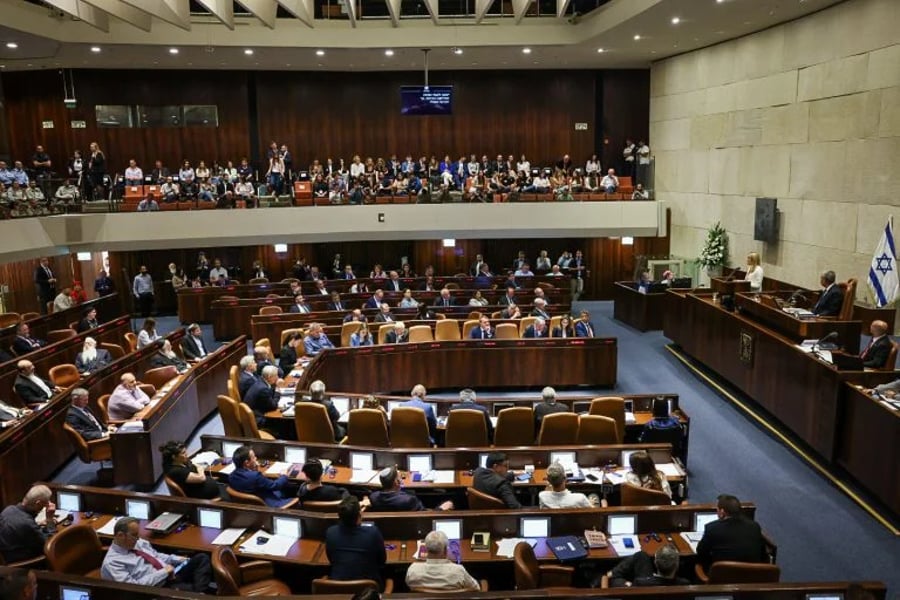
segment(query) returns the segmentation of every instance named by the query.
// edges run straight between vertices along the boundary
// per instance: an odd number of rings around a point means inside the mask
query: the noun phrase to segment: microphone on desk
[[[789,301],[793,307],[795,306],[797,301],[800,300],[806,302],[807,299],[803,293],[803,290],[797,289],[790,295]]]
[[[832,340],[836,340],[839,336],[838,331],[832,331],[824,336],[818,340],[813,344],[812,351],[815,352],[817,347],[825,343],[831,342]]]

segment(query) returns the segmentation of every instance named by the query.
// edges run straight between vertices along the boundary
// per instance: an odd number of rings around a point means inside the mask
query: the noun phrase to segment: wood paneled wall
[[[646,136],[649,116],[649,71],[432,71],[429,83],[454,85],[454,112],[453,116],[407,117],[400,114],[399,85],[422,84],[422,72],[343,73],[297,72],[75,70],[74,77],[78,107],[65,109],[61,75],[56,71],[2,73],[11,157],[28,161],[36,144],[44,145],[61,173],[73,150],[87,151],[88,143],[97,140],[107,157],[111,169],[121,172],[132,157],[147,171],[160,158],[171,170],[186,158],[192,161],[238,160],[245,155],[258,166],[265,156],[248,156],[254,147],[264,150],[272,139],[288,144],[294,153],[295,167],[307,166],[313,158],[342,157],[349,161],[354,153],[373,156],[450,154],[454,159],[460,154],[526,154],[533,164],[548,164],[568,152],[579,165],[595,152],[605,157],[619,155],[625,136]],[[98,129],[93,108],[99,104],[151,105],[216,104],[219,108],[219,127]],[[594,147],[600,129],[609,142],[603,149]],[[86,120],[87,129],[70,129],[71,120]],[[588,131],[574,131],[575,122],[588,123]],[[53,129],[42,129],[42,121],[54,121]],[[602,114],[603,123],[596,123],[596,114]]]
[[[40,312],[36,289],[34,283],[34,273],[39,264],[39,257],[29,260],[0,264],[0,285],[7,286],[9,290],[4,299],[6,312]],[[76,260],[75,254],[50,257],[50,267],[57,279],[57,290],[61,292],[63,288],[72,286],[73,280],[79,280],[88,292],[90,298],[97,297],[93,292],[93,279],[87,282],[82,281],[82,264]]]

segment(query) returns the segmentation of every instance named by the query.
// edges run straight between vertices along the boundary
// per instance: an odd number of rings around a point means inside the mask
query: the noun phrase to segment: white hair
[[[274,365],[268,365],[262,368],[262,375],[264,379],[268,379],[269,377],[273,375],[277,376],[278,368]]]
[[[83,349],[81,354],[84,361],[91,361],[95,359],[97,355],[96,340],[90,337],[86,337],[84,341]]]
[[[441,556],[446,553],[448,546],[448,539],[445,533],[442,531],[435,530],[428,533],[425,538],[424,542],[428,555]]]

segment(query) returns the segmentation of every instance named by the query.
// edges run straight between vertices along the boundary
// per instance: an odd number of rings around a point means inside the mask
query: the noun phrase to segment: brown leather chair
[[[608,417],[615,420],[618,439],[618,443],[622,443],[625,435],[625,403],[623,397],[600,397],[592,400],[589,411],[589,415],[596,415]]]
[[[305,333],[303,328],[289,328],[282,330],[280,337],[280,348],[284,346],[286,341],[288,337],[295,333],[299,333],[301,336]]]
[[[510,407],[499,411],[494,437],[494,445],[498,447],[525,446],[532,445],[535,437],[534,430],[534,419],[533,410],[528,407]]]
[[[46,338],[48,344],[54,343],[68,339],[77,335],[77,334],[74,330],[67,328],[63,329],[47,331]]]
[[[229,382],[228,393],[235,401],[241,401],[242,399],[239,395],[239,369],[238,365],[232,365],[229,369],[228,384]]]
[[[335,433],[325,406],[317,402],[307,401],[303,401],[295,403],[295,427],[298,441],[307,443],[335,444]]]
[[[696,565],[695,572],[701,582],[713,585],[730,584],[775,583],[780,580],[780,569],[777,565],[766,563],[749,563],[733,561],[718,561],[710,566],[708,574],[704,572],[701,565]]]
[[[386,415],[383,411],[376,409],[360,408],[349,411],[349,416],[346,441],[349,445],[385,448],[390,447]]]
[[[412,407],[397,407],[392,410],[390,417],[390,434],[391,446],[395,448],[424,448],[431,447],[430,437],[424,409]]]
[[[96,399],[100,414],[96,416],[101,422],[116,425],[120,424],[125,421],[119,420],[110,420],[108,410],[108,401],[111,394],[103,394]]]
[[[550,321],[548,324],[548,329],[551,335],[554,329],[558,328],[562,318],[562,315],[556,315],[551,317]]]
[[[271,562],[258,560],[239,564],[237,558],[230,546],[216,546],[211,556],[211,564],[219,595],[236,596],[272,596],[291,595],[291,590],[289,586],[273,577],[274,570]]]
[[[430,342],[434,340],[432,330],[429,325],[417,325],[409,328],[409,342],[411,343]]]
[[[51,382],[55,385],[64,388],[74,385],[80,381],[80,375],[75,365],[69,363],[65,363],[51,367],[48,374]]]
[[[475,328],[480,326],[480,321],[477,319],[471,319],[463,322],[461,336],[462,339],[469,339],[470,332]]]
[[[301,502],[301,509],[312,512],[332,513],[336,514],[340,505],[343,500],[337,500],[333,501],[315,501]]]
[[[472,409],[457,409],[449,412],[446,423],[445,440],[445,447],[481,447],[489,445],[487,427],[484,415],[481,411]]]
[[[576,443],[579,445],[613,445],[619,443],[617,425],[614,419],[598,415],[580,415]]]
[[[452,341],[461,339],[459,324],[456,319],[444,319],[436,322],[435,327],[435,339],[441,341]]]
[[[526,542],[521,542],[514,548],[514,573],[516,590],[520,591],[524,590],[543,589],[558,587],[572,587],[573,567],[558,565],[539,565],[531,545]]]
[[[241,402],[239,402],[236,407],[241,426],[243,437],[252,439],[275,440],[274,436],[268,432],[259,430],[257,424],[255,415],[248,405]]]
[[[312,595],[338,594],[343,595],[352,595],[357,592],[372,588],[378,589],[378,582],[366,579],[341,581],[331,580],[327,576],[312,580]],[[394,584],[392,579],[386,578],[383,593],[388,594],[393,592]]]
[[[891,342],[891,349],[884,365],[878,370],[885,371],[894,371],[897,359],[898,349],[898,344]]]
[[[44,551],[50,570],[62,574],[83,576],[93,578],[100,578],[100,568],[105,555],[105,550],[102,545],[95,529],[87,524],[69,525],[61,529],[45,543]]]
[[[26,312],[21,315],[21,321],[28,321],[39,318],[41,316],[40,313],[36,312]]]
[[[270,293],[265,296],[268,299],[277,299],[282,297],[282,296],[276,293]]]
[[[350,347],[350,337],[359,330],[363,323],[356,321],[351,321],[349,322],[344,322],[341,327],[341,333],[340,337],[341,341],[341,347]]]
[[[857,284],[857,280],[854,278],[849,278],[846,283],[837,283],[844,293],[844,297],[840,312],[838,316],[838,320],[847,321],[852,320],[853,310],[855,299]]]
[[[137,350],[138,340],[137,335],[132,332],[127,332],[124,334],[124,338],[129,349],[128,352],[131,353],[135,352]]]
[[[89,441],[85,440],[78,432],[67,423],[62,423],[63,430],[74,448],[76,454],[81,461],[88,464],[93,462],[111,460],[111,446],[109,437]]]
[[[269,282],[268,278],[262,277],[257,277],[255,278],[251,278],[248,282],[248,284],[262,284],[267,283]]]
[[[498,339],[515,339],[519,338],[519,328],[513,323],[500,323],[495,328],[495,337]]]
[[[142,383],[155,386],[155,388],[160,389],[167,383],[179,375],[175,366],[171,365],[161,367],[151,369],[145,372],[142,378]]]
[[[472,320],[479,321],[483,313],[480,311],[474,310],[469,313],[467,317],[467,320]]]
[[[386,343],[386,337],[388,333],[394,330],[395,323],[387,323],[379,326],[377,334],[377,344],[381,345]]]
[[[171,496],[176,497],[187,497],[187,496],[182,487],[179,485],[167,475],[164,474],[163,478],[166,485],[169,491]]]
[[[231,500],[238,503],[259,506],[267,506],[264,500],[257,495],[238,491],[234,489],[230,486],[226,486],[226,491]],[[290,508],[294,506],[298,503],[299,499],[295,497],[290,499],[283,505],[279,508]]]
[[[254,346],[261,346],[266,348],[268,352],[269,358],[271,360],[274,362],[275,358],[271,346],[270,340],[267,338],[262,338],[254,342]]]
[[[257,314],[263,315],[267,315],[280,314],[284,313],[281,307],[276,305],[268,305],[260,308],[259,313]]]
[[[621,500],[622,506],[664,506],[671,505],[671,498],[664,492],[641,487],[628,483],[623,483],[620,488]]]
[[[113,343],[100,343],[99,347],[104,349],[108,351],[113,360],[117,360],[127,355],[124,349],[121,345]]]
[[[238,412],[237,401],[226,395],[217,395],[217,404],[220,416],[222,420],[224,428],[224,434],[229,437],[243,437],[243,430]]]
[[[579,417],[576,413],[562,412],[547,415],[543,417],[537,439],[537,445],[541,446],[562,445],[572,445],[576,443],[578,432]]]
[[[20,314],[16,312],[9,312],[0,314],[0,328],[10,327],[19,323],[20,321],[24,320]]]
[[[468,504],[470,510],[497,509],[506,509],[507,507],[503,501],[497,498],[479,491],[469,486],[466,490],[466,496]]]

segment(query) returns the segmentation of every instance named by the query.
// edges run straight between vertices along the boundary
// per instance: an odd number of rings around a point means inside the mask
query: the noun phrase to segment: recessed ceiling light
[[[323,56],[325,55],[325,51],[321,49],[317,50],[316,51],[316,55],[319,56]]]
[[[636,41],[639,41],[641,38],[642,37],[638,34],[637,34],[632,38]]]
[[[385,53],[386,56],[390,56],[389,57],[394,55],[394,51],[391,49],[386,49],[384,53]]]
[[[179,53],[179,49],[177,48],[169,48],[168,52],[173,55],[177,55]]]
[[[680,23],[680,18],[676,16],[671,19],[671,23],[674,25],[676,25]]]
[[[532,50],[528,47],[526,47],[522,49],[522,52],[525,54],[530,54]]]
[[[453,53],[457,55],[462,55],[463,53],[463,49],[458,47],[453,49]]]
[[[18,44],[14,42],[8,42],[6,45],[6,47],[10,49],[14,49],[18,48]]]
[[[101,48],[98,46],[94,46],[90,48],[91,52],[95,53],[99,53],[101,52]]]
[[[244,50],[244,54],[249,56],[254,54],[254,50],[249,48],[248,48]]]
[[[602,53],[605,52],[605,49],[601,47],[602,48],[598,48],[597,51],[598,53]]]

